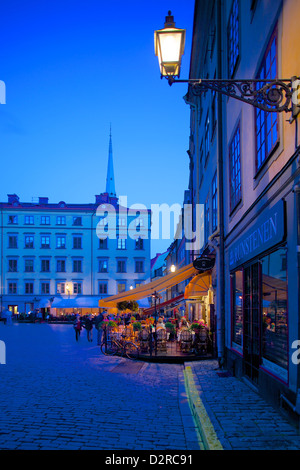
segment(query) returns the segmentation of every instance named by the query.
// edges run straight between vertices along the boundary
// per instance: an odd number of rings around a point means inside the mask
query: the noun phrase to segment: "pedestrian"
[[[78,315],[77,313],[76,318],[74,322],[74,325],[76,341],[80,340],[79,339],[82,328],[82,324],[79,313]]]
[[[102,314],[100,311],[95,320],[95,327],[97,330],[97,345],[99,346],[101,345],[103,330],[101,323],[102,323],[104,319],[103,312]]]
[[[90,342],[92,342],[92,337],[93,323],[93,319],[91,314],[86,318],[85,323],[85,328],[87,332],[87,340]]]

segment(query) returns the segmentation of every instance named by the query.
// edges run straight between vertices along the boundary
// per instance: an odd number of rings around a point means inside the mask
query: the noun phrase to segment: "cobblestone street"
[[[97,344],[95,330],[93,341],[88,343],[85,330],[77,343],[72,325],[24,324],[0,325],[0,338],[6,344],[6,363],[0,366],[1,380],[0,390],[1,396],[0,450],[70,450],[141,451],[190,451],[207,449],[218,450],[300,450],[300,434],[279,412],[274,409],[242,381],[220,372],[215,361],[188,362],[183,365],[150,363],[103,356]]]
[[[152,450],[177,449],[188,450],[199,449],[199,445],[193,419],[184,393],[183,366],[177,365],[138,363],[116,357],[106,357],[102,355],[96,341],[95,329],[92,343],[87,342],[86,331],[82,332],[80,340],[76,343],[72,325],[24,324],[4,325],[0,324],[0,339],[6,343],[6,365],[0,366],[1,380],[0,390],[1,400],[0,449],[51,449]]]

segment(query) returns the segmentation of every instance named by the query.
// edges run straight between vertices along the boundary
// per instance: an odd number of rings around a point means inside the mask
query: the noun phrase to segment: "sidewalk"
[[[300,450],[300,433],[277,411],[241,380],[231,376],[218,375],[219,370],[217,361],[202,361],[197,363],[193,362],[185,363],[185,380],[191,407],[207,449],[218,450]]]

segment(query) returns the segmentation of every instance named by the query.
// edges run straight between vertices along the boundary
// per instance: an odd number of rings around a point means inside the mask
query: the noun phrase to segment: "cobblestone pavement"
[[[72,325],[24,324],[4,325],[0,323],[0,340],[4,341],[6,346],[6,364],[0,364],[1,381],[0,386],[1,401],[0,436],[0,449],[65,449],[136,450],[198,450],[202,448],[185,394],[183,374],[183,366],[167,364],[154,364],[135,362],[116,357],[104,357],[96,343],[95,330],[93,342],[89,343],[83,330],[80,340],[76,342]]]
[[[300,450],[300,436],[298,431],[278,412],[261,398],[244,382],[231,376],[219,377],[217,361],[203,361],[184,365],[191,368],[198,393],[218,438],[224,449],[243,450]]]

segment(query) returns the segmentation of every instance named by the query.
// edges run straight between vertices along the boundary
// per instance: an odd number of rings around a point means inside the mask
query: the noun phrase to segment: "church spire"
[[[115,187],[114,174],[113,161],[112,144],[111,125],[110,126],[110,131],[109,146],[109,150],[108,165],[107,169],[106,190],[106,194],[107,192],[110,197],[116,197]]]

